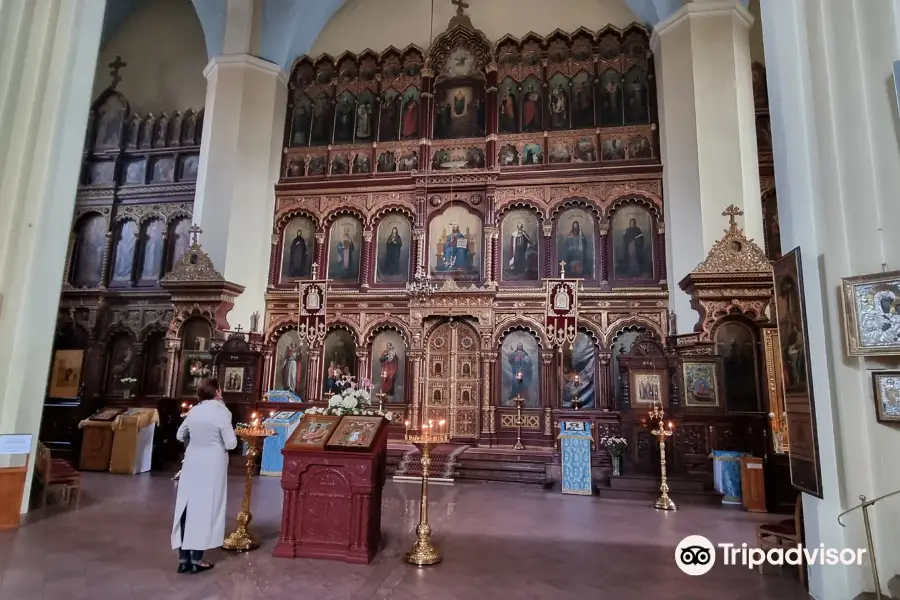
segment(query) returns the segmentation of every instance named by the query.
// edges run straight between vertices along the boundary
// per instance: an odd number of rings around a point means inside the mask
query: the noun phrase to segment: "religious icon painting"
[[[501,349],[502,375],[502,389],[501,406],[516,407],[516,397],[521,396],[523,400],[522,407],[534,408],[540,406],[539,389],[540,350],[534,335],[526,331],[514,331],[505,337]]]
[[[377,172],[381,173],[384,172],[395,172],[397,169],[397,162],[395,154],[393,151],[385,151],[379,154],[377,162]]]
[[[876,411],[876,417],[879,422],[886,423],[900,423],[900,371],[876,371],[872,373]]]
[[[534,143],[529,143],[524,145],[521,154],[521,165],[538,165],[543,164],[543,149],[540,144]]]
[[[503,218],[501,225],[501,234],[502,246],[501,250],[502,276],[503,281],[539,281],[539,248],[541,239],[538,219],[533,211],[522,209],[508,212]]]
[[[378,140],[381,142],[390,141],[396,141],[399,137],[400,128],[401,98],[400,93],[392,88],[388,88],[382,95],[379,104]]]
[[[53,398],[74,398],[78,396],[81,379],[81,374],[84,351],[79,349],[73,350],[57,350],[54,354],[48,397]]]
[[[648,89],[648,73],[641,68],[636,66],[630,69],[624,76],[624,92],[625,108],[624,112],[626,124],[641,124],[650,122],[650,113]]]
[[[318,450],[323,449],[340,421],[342,417],[333,415],[305,414],[285,444],[285,449],[296,450]]]
[[[727,406],[728,410],[734,412],[757,412],[761,411],[757,349],[758,345],[756,336],[749,326],[740,321],[727,321],[718,326],[715,332],[716,354],[722,357],[724,384],[728,391]]]
[[[511,134],[518,133],[520,128],[519,91],[519,83],[507,76],[500,85],[498,94],[499,102],[498,131],[502,134]]]
[[[141,256],[140,259],[140,270],[139,281],[144,282],[158,280],[162,266],[165,225],[161,219],[153,219],[143,227]]]
[[[310,139],[311,145],[326,145],[332,143],[333,109],[333,102],[331,97],[327,93],[323,92],[313,100],[312,107],[313,114],[311,124]]]
[[[329,396],[333,394],[340,394],[343,388],[344,377],[348,375],[356,375],[356,341],[352,333],[344,329],[334,329],[325,336],[323,352],[323,394]]]
[[[519,164],[519,153],[514,144],[506,144],[499,149],[498,156],[498,164],[502,167],[515,166]]]
[[[354,122],[356,110],[356,100],[353,94],[349,91],[345,91],[338,96],[335,108],[334,140],[334,144],[352,143],[354,132]]]
[[[180,377],[181,381],[180,387],[182,396],[196,396],[197,392],[197,387],[202,379],[211,375],[213,358],[212,354],[196,351],[188,351],[182,353],[182,361]]]
[[[481,275],[481,264],[482,222],[480,217],[461,206],[452,206],[443,212],[432,218],[429,228],[430,255],[429,259],[431,274],[436,277],[460,280],[478,280]]]
[[[104,217],[96,213],[89,213],[81,219],[76,227],[76,238],[73,252],[72,271],[72,284],[77,287],[94,287],[100,284],[106,241],[107,223]]]
[[[281,283],[292,282],[311,277],[311,268],[315,246],[315,226],[311,219],[299,215],[290,220],[283,230],[282,239]]]
[[[843,309],[845,326],[845,347],[848,356],[864,356],[895,355],[900,354],[900,271],[880,273],[844,278],[842,282]]]
[[[618,70],[610,68],[600,76],[597,105],[600,119],[600,125],[606,127],[620,126],[624,124],[624,113],[622,77]]]
[[[408,281],[410,265],[411,229],[410,220],[404,215],[395,213],[389,215],[382,219],[378,226],[377,233],[376,267],[375,278],[377,283],[399,283]]]
[[[573,161],[578,163],[589,162],[597,162],[597,154],[595,144],[593,137],[584,137],[577,140],[573,147],[573,154],[572,152]]]
[[[275,357],[274,382],[273,389],[289,391],[296,396],[301,398],[305,396],[307,369],[308,364],[307,349],[296,330],[287,330],[280,336],[276,345]]]
[[[655,404],[668,405],[668,393],[664,371],[638,370],[630,370],[629,390],[630,394],[630,403],[632,408],[650,408]]]
[[[359,281],[360,263],[360,256],[362,249],[362,225],[356,217],[346,216],[336,220],[331,227],[328,254],[329,258],[328,269],[328,277],[336,282],[349,283],[355,283]]]
[[[328,448],[338,450],[367,450],[371,448],[381,427],[387,422],[380,416],[360,416],[344,415],[326,444]]]
[[[628,157],[628,141],[623,137],[612,137],[610,138],[602,139],[601,146],[601,161],[606,162],[625,161]]]
[[[242,393],[244,386],[245,367],[226,367],[224,371],[223,392],[228,393]]]
[[[549,86],[549,99],[548,103],[549,121],[549,130],[567,130],[572,129],[570,97],[569,93],[571,85],[570,79],[561,73],[558,73],[550,79]]]
[[[521,109],[521,131],[533,133],[543,131],[544,118],[543,118],[542,83],[536,76],[531,75],[522,82]]]
[[[312,102],[308,96],[299,94],[295,96],[293,110],[291,115],[290,136],[288,145],[291,147],[300,147],[309,145],[310,141],[309,136],[311,130],[313,111]]]
[[[585,71],[581,71],[574,76],[572,82],[572,90],[571,94],[572,102],[572,119],[573,127],[577,129],[594,127],[594,95],[593,76]]]
[[[684,395],[684,407],[694,409],[717,409],[722,408],[718,358],[697,359],[683,360],[681,369],[682,381],[682,388]]]
[[[371,380],[374,387],[372,391],[372,400],[383,399],[383,403],[402,403],[405,399],[405,378],[406,348],[402,336],[395,331],[386,330],[380,333],[374,338],[372,345],[372,367]]]
[[[455,139],[477,137],[483,136],[485,132],[485,120],[484,83],[480,81],[466,80],[458,83],[450,81],[438,85],[435,96],[437,101],[434,117],[434,139]]]
[[[580,331],[576,336],[574,346],[570,347],[567,343],[563,347],[563,387],[562,391],[563,407],[571,408],[575,399],[580,408],[595,408],[595,381],[596,359],[596,347],[591,337]]]
[[[811,377],[808,333],[805,308],[800,248],[795,248],[773,264],[775,308],[784,377],[786,427],[790,435],[790,448],[789,459],[792,485],[822,499],[822,482],[815,414],[815,403]],[[846,289],[844,293],[846,303]]]
[[[654,253],[654,235],[651,216],[648,210],[638,205],[627,205],[618,209],[612,217],[610,235],[612,242],[613,270],[613,279],[618,280],[652,280],[654,273],[653,257]]]
[[[404,140],[415,139],[421,136],[420,131],[421,93],[416,87],[408,87],[400,96],[401,103],[399,129],[399,139]]]
[[[135,255],[135,247],[137,239],[137,224],[131,220],[127,220],[120,223],[116,233],[114,255],[111,271],[111,281],[117,283],[126,283],[130,282],[132,278],[133,266]]]
[[[582,208],[570,208],[561,214],[557,221],[556,228],[556,238],[557,262],[565,261],[565,272],[567,277],[581,278],[590,280],[595,278],[595,220],[594,215]]]
[[[367,89],[359,94],[357,102],[354,129],[354,142],[359,143],[372,141],[375,136],[375,120],[377,116],[377,105],[374,94]]]

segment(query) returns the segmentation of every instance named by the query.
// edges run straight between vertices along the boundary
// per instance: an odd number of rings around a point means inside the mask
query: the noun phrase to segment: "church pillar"
[[[213,58],[204,71],[207,82],[204,123],[194,209],[194,220],[203,230],[202,245],[227,280],[244,285],[246,289],[236,300],[231,314],[237,323],[249,328],[249,315],[255,311],[264,313],[275,197],[274,186],[279,177],[287,100],[287,77],[281,67],[255,56],[254,24],[262,7],[262,2],[229,2],[224,43],[225,54]]]
[[[609,276],[608,253],[608,246],[609,224],[602,224],[599,226],[600,248],[600,270],[601,284],[608,284]]]
[[[761,0],[762,17],[782,248],[801,247],[809,351],[824,499],[803,495],[804,522],[808,547],[866,548],[864,528],[859,510],[844,518],[847,528],[838,526],[835,515],[859,503],[858,496],[876,497],[900,488],[900,472],[891,458],[900,454],[900,430],[875,420],[871,371],[897,367],[884,359],[845,356],[840,288],[842,277],[899,269],[900,241],[894,227],[900,220],[900,206],[895,197],[900,185],[900,148],[897,143],[897,101],[892,89],[891,63],[900,56],[900,10],[897,2],[863,2],[859,0]],[[810,594],[820,600],[856,597],[860,591],[874,592],[868,556],[862,565],[837,568],[815,564],[809,567]],[[900,529],[900,504],[887,499],[870,510],[879,573],[883,585],[900,570],[900,538],[884,533]]]
[[[368,290],[373,278],[372,276],[373,270],[371,262],[373,238],[373,230],[364,230],[363,235],[364,241],[362,255],[362,277],[361,290]]]
[[[541,353],[541,394],[545,400],[541,403],[550,408],[555,408],[561,406],[561,399],[558,392],[559,384],[558,386],[559,378],[554,364],[557,354],[552,350],[543,350]]]
[[[698,315],[690,308],[689,298],[676,284],[703,260],[709,250],[723,233],[721,212],[733,203],[744,211],[742,224],[748,236],[762,243],[763,232],[750,58],[749,31],[753,18],[741,0],[696,0],[687,4],[655,27],[651,40],[655,55],[665,196],[665,220],[669,229],[666,251],[671,306],[678,316],[680,334],[692,331]]]
[[[40,2],[4,2],[0,11],[0,148],[0,272],[0,406],[0,434],[15,433],[33,434],[33,452],[38,440],[48,368],[50,364],[65,259],[79,173],[106,0],[60,0]],[[27,510],[31,485],[30,471],[25,487],[22,510]],[[10,458],[0,457],[0,466]]]
[[[318,272],[317,277],[321,278],[325,278],[327,274],[327,270],[325,267],[325,244],[326,234],[323,232],[317,232],[315,235],[316,242],[314,250],[313,264],[317,265]]]
[[[306,402],[312,402],[323,399],[323,384],[322,377],[323,371],[321,363],[321,349],[309,349],[309,357],[307,377],[307,384],[306,395],[301,399]]]
[[[599,365],[599,370],[598,385],[595,385],[597,401],[595,404],[597,408],[604,410],[614,409],[614,396],[612,388],[612,380],[611,363],[612,355],[611,351],[598,351]]]
[[[544,224],[542,227],[542,250],[543,254],[542,273],[542,278],[548,278],[552,277],[552,244],[553,226],[550,224]]]
[[[361,347],[357,347],[357,375],[356,380],[357,384],[361,386],[362,379],[369,377],[371,369],[370,366],[370,354],[368,349],[362,349]]]

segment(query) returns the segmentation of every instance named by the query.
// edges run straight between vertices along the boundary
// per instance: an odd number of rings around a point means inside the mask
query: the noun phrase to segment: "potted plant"
[[[626,450],[628,445],[626,439],[621,437],[605,437],[601,439],[601,445],[605,447],[611,457],[613,469],[612,476],[621,476],[621,459]]]

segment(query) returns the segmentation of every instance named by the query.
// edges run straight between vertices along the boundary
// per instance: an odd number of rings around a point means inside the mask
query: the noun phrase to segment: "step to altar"
[[[635,474],[619,476],[611,476],[608,480],[597,485],[597,494],[600,498],[647,502],[652,502],[658,499],[660,483],[658,476]],[[676,503],[714,505],[721,505],[722,495],[714,489],[712,479],[703,477],[689,478],[676,476],[668,478],[669,495]]]

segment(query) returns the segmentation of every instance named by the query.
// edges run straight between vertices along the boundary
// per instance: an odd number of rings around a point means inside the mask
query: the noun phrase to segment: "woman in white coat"
[[[237,442],[232,425],[232,414],[222,401],[221,391],[217,379],[203,379],[198,386],[199,404],[191,409],[178,429],[177,439],[188,444],[179,481],[171,538],[172,548],[179,550],[179,573],[196,573],[213,568],[213,564],[202,560],[204,550],[220,547],[223,543],[226,513],[228,450],[236,448]]]

